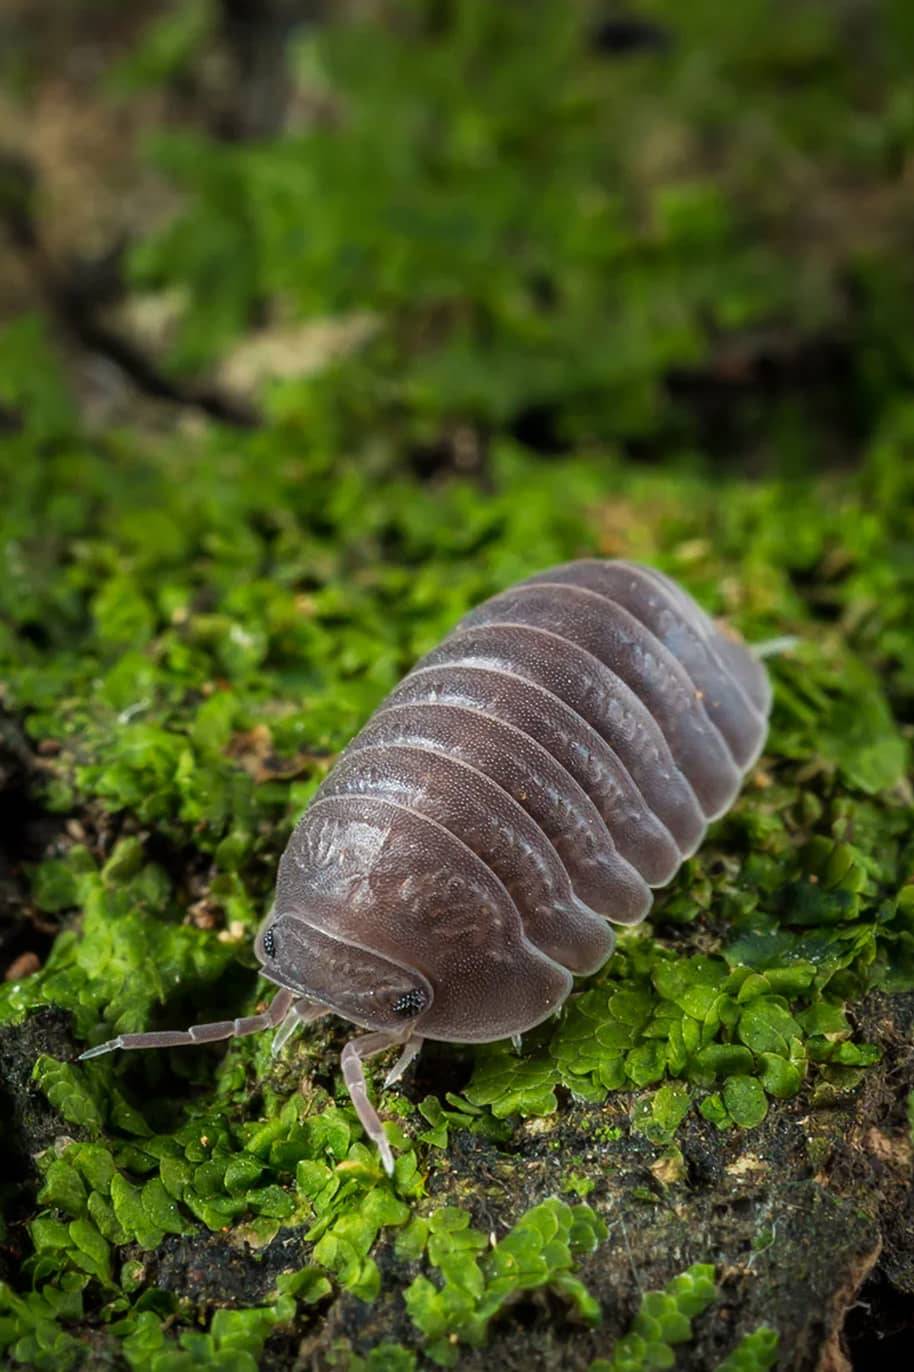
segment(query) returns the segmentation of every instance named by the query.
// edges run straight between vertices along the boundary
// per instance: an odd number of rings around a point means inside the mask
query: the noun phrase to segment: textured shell
[[[625,562],[587,560],[546,571],[483,603],[405,677],[342,755],[293,834],[281,862],[269,944],[258,943],[264,974],[368,1027],[383,1028],[418,1010],[413,1032],[425,1038],[483,1042],[523,1032],[551,1014],[569,994],[573,975],[597,971],[613,949],[612,923],[635,924],[650,910],[653,888],[665,884],[702,841],[708,822],[727,811],[764,743],[771,694],[764,666],[747,648],[716,626],[680,587],[655,570]],[[280,951],[273,932],[286,930]]]

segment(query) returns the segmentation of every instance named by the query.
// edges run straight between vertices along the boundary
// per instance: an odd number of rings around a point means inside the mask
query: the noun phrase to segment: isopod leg
[[[79,1060],[91,1059],[117,1049],[128,1050],[189,1046],[194,1044],[207,1043],[248,1035],[279,1025],[286,1017],[294,998],[294,993],[284,988],[278,992],[266,1010],[256,1015],[224,1021],[192,1026],[186,1030],[155,1031],[122,1035],[87,1050],[79,1055]]]
[[[798,636],[790,635],[785,635],[749,645],[750,650],[756,658],[762,659],[794,650],[801,641]]]
[[[389,1177],[394,1172],[394,1159],[379,1116],[369,1100],[363,1069],[363,1060],[402,1042],[402,1037],[381,1031],[348,1041],[341,1054],[341,1068],[344,1080],[359,1119],[368,1137],[378,1149],[384,1169]],[[399,1067],[410,1047],[408,1043],[394,1071]],[[406,1062],[408,1063],[415,1054],[411,1053]]]
[[[405,1045],[397,1061],[385,1077],[384,1086],[388,1087],[400,1080],[421,1049],[423,1040],[419,1037],[412,1037]]]
[[[274,1036],[271,1048],[271,1057],[277,1057],[294,1032],[299,1028],[329,1013],[328,1008],[318,1003],[297,1001],[292,1004]]]

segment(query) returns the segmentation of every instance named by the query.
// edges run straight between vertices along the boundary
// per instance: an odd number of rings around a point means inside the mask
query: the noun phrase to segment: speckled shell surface
[[[369,1027],[387,1027],[395,998],[420,988],[416,1035],[465,1042],[493,1040],[527,1030],[556,1010],[571,990],[572,976],[597,971],[613,949],[612,925],[637,923],[650,909],[653,888],[665,884],[700,843],[709,822],[728,810],[765,740],[771,691],[763,665],[745,646],[718,627],[680,587],[657,571],[627,562],[587,560],[552,568],[498,595],[476,608],[403,679],[341,756],[297,827],[281,860],[274,908],[289,960],[288,930],[307,931],[294,980],[274,977]]]

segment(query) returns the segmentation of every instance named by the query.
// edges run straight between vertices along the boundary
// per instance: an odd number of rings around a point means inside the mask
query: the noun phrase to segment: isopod
[[[535,575],[481,604],[408,673],[340,756],[292,834],[280,861],[274,903],[256,938],[262,975],[280,989],[264,1013],[184,1030],[121,1035],[82,1054],[207,1042],[275,1027],[274,1054],[299,1024],[332,1012],[371,1032],[347,1042],[340,1063],[354,1106],[388,1173],[394,1169],[391,1148],[366,1090],[362,1061],[396,1044],[402,1051],[385,1084],[397,1081],[425,1039],[477,1043],[518,1036],[560,1010],[577,977],[597,972],[615,946],[611,924],[632,925],[646,917],[654,888],[665,885],[701,842],[708,824],[728,810],[764,743],[772,693],[761,657],[712,620],[676,583],[652,568],[624,561],[580,560]]]

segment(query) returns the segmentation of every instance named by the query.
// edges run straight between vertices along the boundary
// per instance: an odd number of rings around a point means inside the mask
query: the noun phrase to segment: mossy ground
[[[847,1312],[867,1277],[874,1318],[848,1317],[852,1347],[906,1348],[914,1270],[908,1094],[914,1086],[914,838],[910,746],[914,707],[914,354],[908,297],[914,27],[905,4],[645,4],[624,21],[598,4],[353,4],[330,20],[304,5],[75,6],[67,21],[11,22],[0,73],[12,142],[0,157],[0,200],[10,251],[0,271],[0,301],[17,315],[0,334],[0,708],[2,810],[0,1088],[8,1156],[0,1224],[0,1347],[12,1367],[404,1369],[430,1360],[482,1368],[632,1366],[814,1368],[838,1350]],[[273,1063],[268,1035],[219,1048],[73,1062],[82,1047],[117,1033],[245,1012],[265,997],[249,950],[287,834],[336,754],[401,674],[477,600],[549,562],[587,554],[641,558],[665,568],[751,640],[796,638],[770,665],[776,692],[770,740],[739,801],[599,976],[521,1048],[428,1046],[402,1088],[381,1095],[399,1161],[391,1184],[364,1143],[337,1072],[345,1024],[310,1027]],[[705,1304],[653,1295],[695,1263],[715,1269]],[[64,63],[75,32],[94,61]],[[82,154],[79,188],[61,170]]]

